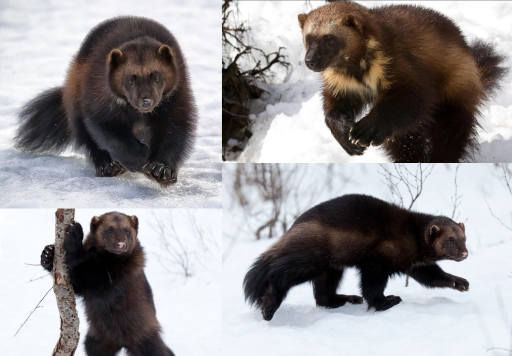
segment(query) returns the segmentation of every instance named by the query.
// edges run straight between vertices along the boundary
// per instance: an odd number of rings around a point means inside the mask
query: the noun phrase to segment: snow
[[[390,280],[385,291],[385,295],[399,295],[403,301],[398,305],[384,312],[367,311],[367,304],[345,306],[335,309],[324,309],[316,307],[311,285],[307,283],[293,288],[270,322],[264,321],[259,310],[250,308],[244,301],[242,283],[246,272],[257,257],[275,242],[276,238],[255,240],[253,227],[261,224],[265,205],[254,192],[247,191],[247,198],[256,206],[254,216],[242,213],[240,207],[233,201],[232,188],[235,165],[224,166],[223,223],[223,355],[325,355],[346,354],[360,356],[369,355],[509,355],[504,350],[485,351],[491,348],[512,349],[512,309],[509,302],[512,298],[512,233],[501,225],[491,214],[486,204],[486,200],[496,216],[511,227],[512,196],[501,177],[499,168],[491,164],[462,164],[458,174],[458,194],[462,196],[459,208],[460,216],[457,220],[465,223],[469,258],[463,262],[441,261],[440,265],[446,272],[468,279],[471,289],[464,293],[449,289],[426,289],[413,280],[405,288],[405,277],[396,277]],[[372,164],[361,165],[347,164],[341,166],[338,172],[329,177],[338,193],[327,192],[313,195],[312,188],[322,182],[318,180],[323,165],[308,165],[297,193],[301,212],[325,200],[344,194],[356,193],[369,194],[391,202],[391,195],[378,172],[382,167]],[[423,187],[425,189],[412,210],[451,216],[453,205],[455,165],[437,165]],[[355,269],[347,269],[338,293],[359,295],[359,278]],[[338,178],[341,173],[349,179],[348,183]],[[303,203],[311,198],[312,202],[307,206]]]
[[[164,342],[178,355],[221,355],[222,342],[221,333],[221,296],[220,229],[221,209],[180,210],[172,212],[176,228],[192,257],[191,265],[194,276],[187,279],[170,273],[157,261],[156,254],[160,252],[159,236],[152,230],[151,225],[155,218],[168,219],[170,211],[162,209],[152,210],[120,210],[124,214],[137,215],[139,219],[139,239],[145,250],[147,262],[145,272],[153,291],[158,320],[162,326]],[[23,322],[52,285],[52,276],[39,266],[40,255],[45,245],[53,243],[55,234],[55,210],[46,209],[0,210],[0,283],[5,289],[0,295],[0,341],[3,355],[21,356],[28,355],[50,355],[59,337],[60,321],[54,294],[51,290],[39,307],[15,338],[14,335]],[[208,244],[211,254],[206,255],[195,240],[189,225],[188,214],[195,215],[200,225],[206,230],[211,230],[214,240]],[[88,327],[82,303],[80,299],[77,304],[80,321],[80,344],[75,356],[86,356],[83,344]],[[77,209],[75,219],[82,224],[86,235],[91,217],[104,213],[109,210]],[[28,230],[27,226],[36,227],[36,233]]]
[[[122,2],[97,0],[78,2],[56,1],[3,1],[0,5],[0,32],[2,39],[0,46],[0,193],[4,207],[54,207],[57,203],[84,207],[121,206],[142,207],[220,207],[221,193],[221,100],[220,96],[221,74],[219,65],[215,58],[221,58],[221,48],[219,42],[221,20],[219,15],[220,1],[154,1],[150,3],[131,0]],[[95,178],[94,166],[86,161],[85,157],[72,152],[60,156],[25,154],[14,149],[12,141],[16,127],[16,115],[24,104],[45,89],[62,85],[71,59],[90,30],[101,21],[119,15],[135,15],[148,17],[165,25],[178,39],[188,63],[192,84],[199,111],[198,137],[193,155],[180,171],[177,184],[169,188],[162,188],[139,173],[131,173],[113,178]]]
[[[251,123],[253,135],[242,153],[227,155],[228,159],[240,162],[365,162],[390,162],[380,148],[370,147],[363,156],[351,157],[339,145],[332,136],[325,124],[320,94],[321,83],[318,74],[307,69],[303,62],[305,53],[296,14],[307,13],[317,7],[322,6],[325,2],[291,2],[253,1],[241,2],[239,6],[242,16],[253,30],[251,39],[255,45],[269,53],[282,46],[286,48],[285,52],[292,67],[291,72],[287,74],[280,67],[273,83],[261,86],[268,92],[253,104],[252,110],[256,114]],[[512,53],[512,2],[442,1],[419,1],[413,3],[437,10],[454,20],[468,40],[479,38],[493,41],[500,52],[507,54]],[[483,107],[480,122],[482,127],[479,131],[481,153],[475,157],[475,162],[512,162],[512,70],[502,83],[502,91]],[[369,7],[393,3],[412,3],[401,1],[366,1],[362,4]],[[510,56],[504,66],[512,68],[512,56]]]

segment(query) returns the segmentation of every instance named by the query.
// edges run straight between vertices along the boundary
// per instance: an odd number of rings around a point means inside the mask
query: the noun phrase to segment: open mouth
[[[138,111],[143,113],[147,113],[152,111],[153,109],[153,107],[149,108],[139,108],[141,107],[137,108]]]

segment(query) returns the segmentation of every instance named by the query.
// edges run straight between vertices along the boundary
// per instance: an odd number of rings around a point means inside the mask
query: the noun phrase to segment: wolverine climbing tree
[[[79,320],[76,308],[76,303],[74,291],[71,283],[65,258],[64,243],[68,226],[74,223],[74,209],[58,209],[56,212],[56,234],[54,248],[53,268],[54,292],[55,293],[61,321],[60,336],[58,341],[53,351],[52,356],[70,356],[74,355],[79,341]]]

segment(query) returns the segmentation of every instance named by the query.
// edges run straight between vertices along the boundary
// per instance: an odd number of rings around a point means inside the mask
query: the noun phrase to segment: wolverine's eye
[[[112,234],[113,231],[112,228],[109,228],[108,233],[111,234]]]
[[[129,85],[132,86],[134,85],[134,81],[131,79],[129,79],[128,82]]]
[[[452,239],[451,237],[447,242],[448,244],[452,244],[454,241],[453,237]]]
[[[126,233],[128,235],[130,235],[131,234],[129,230],[127,230]]]
[[[335,41],[334,42],[334,37],[332,36],[324,36],[324,40],[328,43],[327,44],[331,46],[334,45]]]
[[[154,77],[154,82],[157,83],[159,82],[159,77],[157,76]]]

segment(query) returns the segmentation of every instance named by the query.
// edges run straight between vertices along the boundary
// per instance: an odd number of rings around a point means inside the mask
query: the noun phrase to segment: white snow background
[[[220,254],[221,232],[221,209],[170,210],[161,209],[153,210],[122,209],[118,211],[131,215],[137,215],[139,219],[139,239],[146,253],[146,265],[145,272],[153,291],[158,320],[162,326],[164,342],[178,355],[202,356],[207,355],[222,356],[221,317],[221,258]],[[11,209],[0,211],[0,284],[5,287],[0,296],[0,342],[2,346],[1,354],[11,356],[50,355],[59,337],[60,321],[54,294],[51,290],[15,338],[15,333],[53,283],[51,275],[41,267],[26,264],[39,264],[41,252],[45,246],[55,241],[55,210],[45,209]],[[175,227],[190,254],[193,276],[187,279],[170,273],[159,263],[156,254],[162,251],[158,235],[150,227],[155,218],[168,219],[172,213]],[[212,239],[208,240],[209,254],[195,240],[189,224],[188,214],[193,214],[203,229],[211,232]],[[77,305],[80,321],[80,343],[75,356],[85,356],[83,344],[88,328],[82,301],[78,299]],[[92,217],[107,212],[106,210],[77,209],[74,219],[82,224],[86,235],[89,230],[89,224]],[[175,272],[179,271],[168,265]],[[124,351],[118,355],[126,355]]]
[[[241,19],[246,20],[248,26],[252,28],[251,43],[269,53],[275,51],[281,46],[287,48],[284,52],[292,66],[291,71],[287,74],[280,68],[275,67],[278,73],[273,84],[260,86],[268,92],[252,105],[251,128],[253,135],[243,152],[237,155],[226,155],[227,159],[243,162],[301,162],[390,162],[380,148],[370,147],[363,156],[349,156],[336,141],[325,124],[320,90],[321,86],[318,74],[311,71],[303,63],[305,52],[302,41],[302,36],[296,15],[306,13],[326,3],[322,1],[246,1],[239,4]],[[498,51],[509,56],[505,66],[512,69],[512,2],[501,1],[362,1],[363,5],[370,7],[394,3],[417,4],[434,9],[451,18],[459,27],[467,39],[479,38],[494,41]],[[476,162],[512,162],[512,70],[502,83],[502,91],[482,108],[481,122],[483,128],[479,130],[481,154],[475,157]],[[240,144],[235,140],[231,140],[228,144],[232,146]]]
[[[78,1],[54,0],[49,1],[31,0],[1,0],[0,5],[0,192],[2,207],[53,207],[57,205],[72,205],[76,207],[220,207],[221,193],[221,96],[220,92],[221,80],[220,60],[221,56],[220,34],[221,22],[220,10],[221,2],[208,0],[187,1],[169,0],[145,1],[82,0]],[[14,150],[12,141],[16,127],[16,115],[24,104],[46,89],[63,85],[69,64],[89,31],[99,23],[109,18],[122,15],[132,15],[148,17],[161,23],[173,33],[179,42],[187,61],[192,85],[199,111],[199,121],[196,146],[192,156],[178,175],[178,183],[168,188],[162,188],[139,173],[129,173],[113,178],[95,178],[94,166],[81,155],[69,151],[61,156],[28,154]]]
[[[348,305],[335,309],[324,309],[316,307],[311,284],[307,283],[293,288],[270,322],[264,321],[259,310],[250,308],[244,301],[242,284],[244,276],[255,259],[278,238],[256,240],[253,232],[246,226],[260,226],[262,217],[243,214],[239,206],[234,203],[232,186],[235,165],[224,165],[223,196],[223,356],[294,355],[298,356],[315,355],[385,356],[436,355],[474,355],[505,356],[511,353],[497,349],[486,352],[490,348],[512,349],[512,232],[503,227],[491,214],[486,204],[485,198],[498,218],[512,227],[512,196],[508,191],[497,167],[491,164],[462,164],[458,174],[458,194],[462,196],[459,208],[461,221],[465,223],[469,258],[459,263],[452,261],[441,261],[440,266],[447,272],[467,279],[471,285],[469,291],[463,293],[450,289],[425,289],[411,278],[409,287],[405,287],[405,276],[390,279],[384,295],[398,295],[403,299],[400,304],[384,312],[367,311],[367,305]],[[375,164],[343,164],[336,175],[329,177],[334,187],[342,190],[337,195],[317,194],[309,207],[302,206],[301,211],[336,196],[351,193],[368,194],[391,202],[391,194],[377,171],[382,168]],[[453,205],[455,165],[437,164],[413,210],[421,212],[451,216]],[[308,192],[314,185],[325,184],[319,178],[324,169],[323,165],[308,165],[309,174],[305,174],[299,192],[299,202],[309,200]],[[346,269],[339,293],[360,295],[359,278],[355,269]],[[345,186],[338,177],[342,174],[351,180]],[[255,211],[263,211],[268,203],[260,202]],[[249,192],[247,199],[261,201]]]

